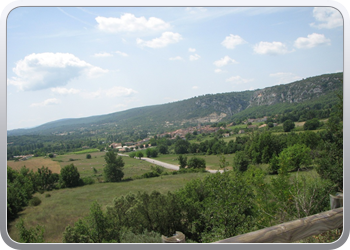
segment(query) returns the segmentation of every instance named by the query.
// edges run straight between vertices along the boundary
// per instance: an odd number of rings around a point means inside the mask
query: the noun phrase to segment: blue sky
[[[316,75],[343,71],[343,20],[337,9],[321,7],[207,7],[203,8],[177,7],[112,8],[98,7],[19,7],[10,12],[7,21],[7,129],[28,128],[59,119],[85,117],[110,113],[138,107],[172,102],[202,95],[238,91],[250,90],[287,83]]]

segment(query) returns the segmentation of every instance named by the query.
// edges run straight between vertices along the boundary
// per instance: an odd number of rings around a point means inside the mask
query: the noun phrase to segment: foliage
[[[141,151],[137,151],[135,156],[139,158],[140,158],[144,156],[142,152]]]
[[[306,121],[303,126],[304,130],[314,130],[321,126],[321,125],[320,121],[316,118],[313,118],[313,119]]]
[[[31,228],[27,229],[24,225],[24,223],[23,219],[20,219],[18,223],[17,222],[16,227],[19,231],[19,238],[20,236],[19,242],[22,243],[43,243],[44,241],[44,237],[43,237],[45,230],[43,226],[38,225],[34,228]]]
[[[57,183],[59,179],[59,175],[55,173],[54,175],[51,170],[47,167],[42,166],[44,167],[40,168],[38,168],[36,177],[37,179],[37,185],[43,190],[52,190],[52,187],[53,189],[55,183]]]
[[[30,180],[29,176],[25,176],[16,171],[9,167],[7,167],[7,219],[14,219],[17,215],[24,207],[28,205],[29,200],[31,199],[34,192],[33,182]]]
[[[36,197],[34,197],[30,200],[29,201],[29,205],[32,206],[38,206],[41,202],[40,198]]]
[[[180,170],[181,169],[185,168],[187,165],[187,157],[180,154],[177,159],[178,159],[180,167],[179,165]]]
[[[336,185],[338,190],[343,191],[343,121],[343,98],[342,94],[338,94],[339,100],[337,107],[338,107],[338,111],[336,116],[330,118],[327,124],[327,132],[326,136],[324,140],[324,151],[321,152],[321,156],[318,160],[318,164],[317,171],[322,178],[330,180],[334,185]]]
[[[246,171],[248,167],[249,161],[249,159],[247,155],[244,151],[237,151],[235,155],[233,161],[233,167],[242,172]]]
[[[91,154],[87,154],[86,157],[86,159],[91,159]]]
[[[294,145],[284,149],[283,150],[279,155],[278,160],[280,166],[289,171],[294,171],[299,170],[302,166],[307,167],[311,164],[310,147],[309,149],[306,145],[300,144],[296,144]]]
[[[104,168],[104,180],[107,182],[117,182],[121,181],[124,175],[123,171],[122,171],[124,166],[124,162],[121,156],[117,157],[113,151],[111,151],[106,153],[105,157],[106,165]]]
[[[158,151],[156,149],[152,148],[147,148],[146,151],[146,156],[150,158],[154,158],[157,157],[158,153]]]
[[[190,158],[187,162],[187,164],[188,168],[199,169],[205,169],[206,167],[206,163],[204,158],[197,157],[194,157]]]
[[[289,132],[293,129],[295,128],[295,123],[291,120],[286,120],[285,122],[284,120],[283,127],[284,132]]]
[[[175,148],[175,153],[178,154],[184,154],[188,153],[188,149],[190,145],[190,143],[186,140],[185,140],[178,138],[175,143],[174,150]]]
[[[66,187],[74,187],[79,186],[80,180],[80,175],[77,168],[72,164],[64,166],[61,170],[60,177],[60,182]]]

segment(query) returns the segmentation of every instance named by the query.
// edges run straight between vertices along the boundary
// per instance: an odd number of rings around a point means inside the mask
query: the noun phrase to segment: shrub
[[[52,196],[50,194],[46,194],[45,197],[47,198]]]
[[[317,118],[316,118],[306,121],[303,127],[304,127],[304,130],[314,130],[321,126],[321,124]]]
[[[91,159],[91,154],[87,154],[86,157],[86,159]]]
[[[29,201],[29,205],[32,206],[38,206],[41,202],[41,201],[38,197],[34,197],[30,200]]]
[[[206,163],[204,159],[203,158],[195,157],[191,157],[193,158],[189,159],[187,163],[189,169],[190,168],[199,169],[201,168],[205,169],[206,165]]]
[[[85,177],[81,179],[81,184],[84,185],[90,185],[95,183],[94,179],[93,179],[90,177]]]
[[[244,151],[237,151],[233,160],[233,164],[236,169],[242,172],[246,171],[248,167],[249,163],[249,159],[247,155]]]
[[[19,242],[24,243],[43,243],[44,241],[43,235],[45,230],[43,229],[45,228],[39,225],[38,225],[34,228],[28,228],[30,229],[25,228],[24,224],[23,219],[19,219],[21,220],[16,224],[16,227],[19,231],[19,238],[20,236]]]
[[[286,120],[285,122],[284,120],[283,127],[284,132],[289,132],[293,129],[295,128],[295,123],[291,120]]]
[[[65,166],[61,169],[60,180],[66,187],[74,187],[79,185],[80,174],[79,173],[76,167],[72,164]]]

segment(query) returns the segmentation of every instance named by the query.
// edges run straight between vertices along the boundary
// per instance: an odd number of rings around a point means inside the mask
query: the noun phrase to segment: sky
[[[11,11],[7,20],[7,129],[28,128],[64,118],[78,118],[112,113],[138,107],[174,102],[202,95],[260,89],[267,87],[291,82],[318,75],[343,71],[343,19],[337,9],[325,7],[124,7],[20,7]]]

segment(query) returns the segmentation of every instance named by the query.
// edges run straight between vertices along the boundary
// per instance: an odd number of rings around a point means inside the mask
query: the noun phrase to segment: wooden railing
[[[212,243],[291,243],[315,235],[317,235],[334,229],[343,228],[343,207],[335,209],[310,216],[263,229],[245,234],[214,242]],[[162,243],[185,243],[185,235],[179,231],[173,236],[168,238],[162,235]]]
[[[332,210],[317,214],[307,217],[299,219],[256,231],[218,241],[212,243],[289,243],[297,241],[308,237],[326,232],[334,229],[343,228],[343,206]]]

